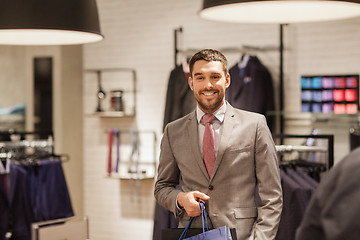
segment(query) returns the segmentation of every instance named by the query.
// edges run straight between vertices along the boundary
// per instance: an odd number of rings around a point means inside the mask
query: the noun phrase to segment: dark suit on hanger
[[[192,111],[196,106],[196,102],[193,93],[190,88],[188,84],[188,79],[184,72],[181,64],[171,71],[167,89],[166,102],[164,117],[163,128],[165,128],[166,124],[179,118],[184,116]]]
[[[300,225],[302,219],[309,200],[308,196],[305,189],[290,177],[285,171],[281,169],[280,172],[282,186],[283,192],[283,208],[279,227],[277,235],[275,240],[292,240],[294,239],[297,227]]]
[[[226,92],[226,99],[233,107],[262,114],[266,116],[266,112],[275,110],[274,100],[274,96],[272,78],[268,70],[260,61],[256,56],[251,56],[246,64],[245,68],[240,69],[237,64],[230,68],[229,73],[231,77],[231,83]],[[270,130],[274,131],[274,123],[275,125],[274,117],[267,117],[267,120]]]
[[[31,206],[31,201],[26,171],[19,166],[14,165],[16,164],[11,164],[10,169],[10,185],[8,197],[5,193],[5,189],[4,189],[2,180],[0,177],[0,240],[5,239],[5,232],[12,230],[12,239],[21,240],[31,240],[31,230],[30,228],[33,221],[33,216]]]
[[[306,181],[315,189],[317,188],[319,183],[314,179],[312,178],[303,171],[300,167],[296,167],[296,172],[298,172],[302,178]]]
[[[314,192],[315,188],[302,177],[299,175],[302,174],[298,172],[291,168],[290,168],[286,170],[288,171],[287,172],[290,177],[305,189],[306,189],[309,195],[309,199],[310,199],[313,192]]]
[[[27,179],[29,183],[29,187],[31,196],[32,207],[34,216],[34,221],[37,222],[62,218],[70,217],[74,216],[70,196],[69,194],[65,177],[63,170],[61,161],[55,161],[43,159],[40,166],[32,165],[26,167],[28,175]]]
[[[328,174],[322,179],[311,200],[307,209],[304,217],[296,235],[296,240],[358,240],[360,235],[360,223],[359,219],[360,213],[360,206],[359,202],[360,196],[360,147],[354,150],[332,168]]]

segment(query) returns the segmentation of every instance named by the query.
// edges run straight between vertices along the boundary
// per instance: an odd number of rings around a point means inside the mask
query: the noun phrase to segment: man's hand
[[[190,217],[195,217],[200,215],[201,211],[199,203],[201,201],[209,200],[210,198],[209,196],[205,194],[198,191],[193,191],[191,192],[180,192],[178,195],[177,202],[178,200],[178,205],[184,208],[187,213]]]

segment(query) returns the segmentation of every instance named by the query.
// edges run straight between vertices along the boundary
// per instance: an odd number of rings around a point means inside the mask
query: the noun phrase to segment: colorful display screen
[[[302,112],[326,113],[345,114],[354,114],[359,112],[359,75],[345,75],[339,76],[301,76],[301,88]]]

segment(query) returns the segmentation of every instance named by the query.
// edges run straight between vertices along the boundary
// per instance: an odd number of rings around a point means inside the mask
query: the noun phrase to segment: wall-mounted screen
[[[301,76],[301,96],[302,112],[324,113],[347,114],[356,114],[359,110],[359,75],[338,75],[334,76]]]

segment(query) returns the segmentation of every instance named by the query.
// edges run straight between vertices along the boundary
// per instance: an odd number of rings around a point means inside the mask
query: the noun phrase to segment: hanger
[[[189,56],[185,56],[183,57],[182,58],[182,67],[183,71],[185,74],[190,72],[189,64],[190,58]]]
[[[10,160],[9,160],[11,156],[11,153],[9,153],[1,152],[0,155],[0,174],[6,174],[10,172]]]
[[[251,56],[249,54],[245,53],[243,53],[240,60],[238,64],[239,69],[245,68],[246,67]]]

